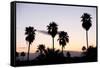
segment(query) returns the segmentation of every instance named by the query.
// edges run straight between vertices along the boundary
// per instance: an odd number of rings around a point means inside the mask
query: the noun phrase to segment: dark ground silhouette
[[[97,61],[97,47],[95,47],[89,46],[89,47],[85,52],[83,51],[85,53],[81,53],[84,54],[79,57],[71,57],[70,51],[69,53],[68,51],[66,55],[68,56],[64,56],[62,52],[63,51],[58,50],[52,51],[54,50],[49,48],[45,49],[44,48],[44,52],[38,55],[40,56],[36,57],[36,59],[28,61],[27,60],[21,61],[17,59],[16,60],[16,66],[23,66],[27,65],[25,66],[30,65],[42,65],[55,64],[59,64],[70,63],[74,63],[87,62],[93,62]],[[17,55],[16,57],[18,57]]]

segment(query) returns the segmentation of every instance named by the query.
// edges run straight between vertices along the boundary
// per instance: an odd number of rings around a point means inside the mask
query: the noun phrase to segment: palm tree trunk
[[[86,36],[87,48],[88,50],[88,31],[86,31]]]
[[[28,50],[27,61],[29,61],[29,56],[30,46],[30,42],[29,45]]]
[[[63,53],[63,45],[62,47],[62,55]]]
[[[53,52],[54,50],[54,38],[52,38],[53,42]]]

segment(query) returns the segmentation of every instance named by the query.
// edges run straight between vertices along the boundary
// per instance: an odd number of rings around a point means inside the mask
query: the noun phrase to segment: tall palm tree
[[[26,35],[27,35],[25,39],[28,43],[29,41],[28,52],[27,59],[29,62],[29,58],[30,46],[33,41],[34,41],[35,37],[35,33],[36,29],[35,31],[34,27],[28,26],[30,27],[26,27],[25,34]]]
[[[56,36],[58,29],[57,25],[58,26],[55,22],[51,22],[48,26],[47,24],[48,35],[49,33],[52,37],[53,45],[53,52],[54,50],[54,37]]]
[[[45,45],[44,44],[40,44],[38,47],[38,51],[40,52],[41,56],[45,50]]]
[[[66,45],[66,43],[69,43],[69,37],[67,33],[68,32],[61,31],[59,34],[59,38],[58,38],[60,46],[62,46],[62,52],[63,54],[63,49]]]
[[[21,52],[21,54],[20,54],[23,58],[24,59],[25,54],[26,56],[25,52]]]
[[[81,19],[82,23],[83,21],[82,26],[86,31],[86,36],[87,48],[88,50],[88,31],[92,25],[91,22],[91,18],[90,14],[86,13],[85,13],[81,16],[82,20]]]

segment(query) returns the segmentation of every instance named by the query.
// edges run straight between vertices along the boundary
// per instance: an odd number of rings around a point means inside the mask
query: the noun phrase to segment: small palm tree
[[[38,51],[40,52],[41,56],[45,50],[45,45],[44,44],[40,44],[38,47]]]
[[[84,52],[86,51],[86,47],[84,45],[82,48],[83,53]]]
[[[28,26],[30,27],[26,27],[25,34],[26,35],[27,35],[25,39],[28,43],[29,41],[28,52],[27,59],[29,62],[29,58],[30,46],[33,41],[34,41],[35,37],[35,33],[36,29],[35,31],[34,27]]]
[[[60,50],[57,50],[53,51],[53,49],[47,48],[44,52],[47,58],[48,57],[50,58],[57,57],[60,55]]]
[[[61,31],[59,34],[59,38],[58,38],[60,46],[62,46],[62,52],[63,54],[63,49],[66,45],[66,43],[69,43],[69,37],[67,33],[68,32]]]
[[[90,14],[86,13],[85,13],[81,16],[82,20],[81,19],[82,23],[83,21],[82,26],[86,31],[86,36],[87,48],[88,50],[88,31],[92,25],[91,22],[91,18]]]
[[[71,56],[70,52],[68,51],[66,55],[67,55],[68,58],[72,57]]]
[[[26,56],[25,52],[21,52],[21,56],[23,57],[24,60],[25,54]]]
[[[58,28],[57,26],[58,26],[55,22],[51,22],[48,26],[47,24],[48,34],[50,34],[52,36],[53,44],[53,52],[54,50],[54,37],[56,36]]]

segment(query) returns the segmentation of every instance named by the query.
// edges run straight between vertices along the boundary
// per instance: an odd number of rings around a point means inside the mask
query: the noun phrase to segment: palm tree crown
[[[52,22],[47,26],[48,28],[47,27],[48,31],[48,35],[49,33],[52,37],[56,37],[55,36],[57,33],[58,27],[56,26],[58,26],[55,22]]]
[[[81,21],[83,22],[82,25],[83,28],[87,30],[85,31],[88,31],[92,25],[91,22],[91,18],[93,18],[89,15],[91,14],[85,13],[81,16],[82,20]]]
[[[30,27],[26,27],[26,28],[25,32],[26,30],[25,35],[28,35],[26,37],[26,41],[28,41],[30,45],[32,43],[35,38],[35,33],[36,29],[35,31],[34,27],[28,26]]]
[[[44,44],[40,44],[38,47],[38,51],[39,50],[41,55],[42,55],[44,50],[45,50],[45,45]]]
[[[69,37],[67,33],[68,32],[61,31],[59,34],[59,39],[58,37],[59,43],[62,47],[62,53],[63,51],[64,46],[65,48],[66,43],[69,43]]]
[[[85,52],[86,48],[84,45],[82,48],[83,52]]]

